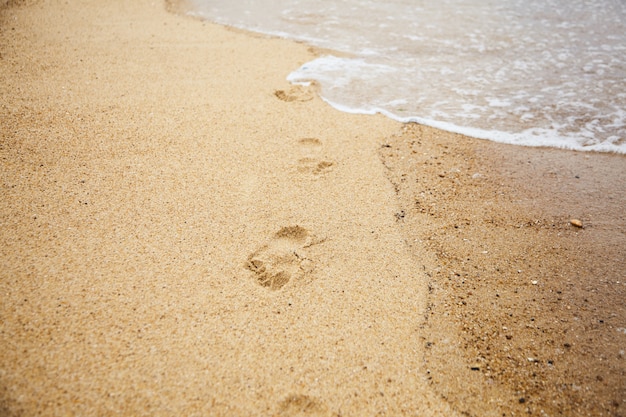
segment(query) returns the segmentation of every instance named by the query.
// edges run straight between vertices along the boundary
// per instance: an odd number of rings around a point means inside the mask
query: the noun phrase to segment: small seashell
[[[570,224],[574,226],[579,228],[583,228],[583,222],[581,220],[577,219],[571,219],[570,222]]]

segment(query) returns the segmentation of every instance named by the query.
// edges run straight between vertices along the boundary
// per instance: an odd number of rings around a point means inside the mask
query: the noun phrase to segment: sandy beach
[[[285,80],[286,75],[322,52],[308,45],[241,32],[183,16],[161,1],[74,1],[0,0],[0,292],[0,415],[251,416],[399,416],[626,415],[626,160],[625,156],[515,147],[472,139],[418,125],[404,125],[381,116],[361,116],[337,112],[319,98],[314,87],[295,87]]]

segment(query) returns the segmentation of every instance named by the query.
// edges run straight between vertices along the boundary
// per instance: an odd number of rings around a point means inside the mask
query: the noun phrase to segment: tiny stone
[[[534,280],[530,282],[534,285],[537,285],[538,283],[538,281]]]

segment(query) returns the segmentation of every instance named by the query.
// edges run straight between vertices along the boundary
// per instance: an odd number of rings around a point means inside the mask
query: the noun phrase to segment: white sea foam
[[[301,40],[323,47],[350,53],[352,58],[325,56],[305,64],[287,77],[293,83],[319,82],[324,99],[335,108],[354,113],[381,113],[403,122],[413,121],[476,137],[514,144],[626,153],[626,2],[618,0],[503,0],[495,3],[482,0],[440,0],[436,2],[393,0],[378,2],[363,0],[239,0],[193,0],[197,15],[216,22],[274,35]]]

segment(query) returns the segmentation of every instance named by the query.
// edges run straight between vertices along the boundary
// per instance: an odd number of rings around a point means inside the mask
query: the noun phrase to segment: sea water
[[[318,58],[294,70],[287,78],[294,83],[318,82],[322,98],[337,109],[354,113],[381,113],[402,122],[416,122],[475,137],[513,144],[626,153],[626,0],[266,0],[191,0],[194,15],[214,22],[305,42],[339,52]]]

